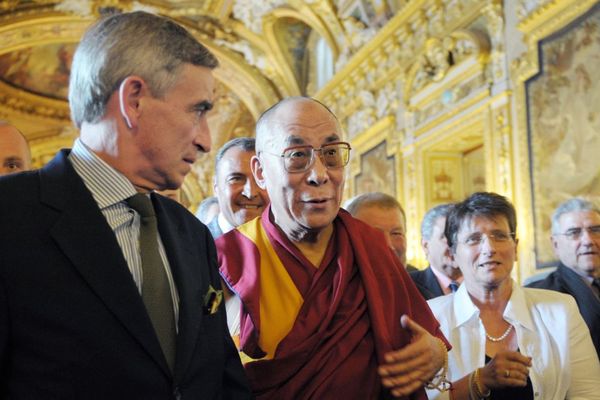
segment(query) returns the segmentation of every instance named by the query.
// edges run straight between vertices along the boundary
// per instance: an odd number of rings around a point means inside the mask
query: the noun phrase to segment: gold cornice
[[[94,20],[65,14],[53,11],[38,13],[33,16],[21,16],[17,15],[15,19],[11,18],[10,20],[2,19],[0,23],[0,55],[30,47],[56,43],[77,43],[89,25]]]
[[[547,36],[552,32],[565,25],[572,20],[581,15],[595,4],[598,0],[554,0],[539,7],[518,24],[518,29],[529,37],[527,42],[538,41],[539,39]]]
[[[539,72],[539,63],[537,50],[539,41],[558,31],[581,15],[597,3],[597,0],[555,0],[539,8],[519,24],[518,28],[524,35],[524,41],[528,48],[525,55],[519,59],[515,60],[511,66],[513,78],[519,82],[523,82]]]
[[[488,88],[481,90],[464,101],[457,106],[452,108],[441,115],[429,121],[417,129],[414,130],[414,136],[419,137],[425,133],[439,126],[445,122],[450,121],[455,116],[460,114],[473,107],[477,109],[483,107],[487,102],[484,100],[488,99],[490,94]]]
[[[483,143],[483,135],[485,131],[485,123],[489,109],[489,101],[478,103],[476,107],[464,111],[458,118],[448,118],[448,120],[437,125],[426,134],[421,135],[418,142],[411,144],[418,153],[423,153],[429,151],[440,151],[441,147],[447,146],[448,142],[457,139],[463,140],[468,136],[473,138],[465,141],[473,145],[467,145],[472,148]],[[471,149],[459,148],[451,146],[452,151],[459,151],[463,152]],[[479,142],[474,137],[474,132],[478,132]]]
[[[402,12],[393,17],[376,35],[371,41],[361,48],[335,76],[322,88],[315,94],[315,97],[322,100],[333,93],[334,89],[343,84],[343,81],[348,79],[353,71],[357,70],[363,62],[369,58],[370,54],[375,52],[376,50],[385,46],[384,42],[389,41],[393,42],[393,38],[397,31],[399,31],[403,25],[407,25],[409,18],[419,11],[421,6],[429,0],[414,0],[406,5]]]
[[[10,110],[10,113],[17,113],[28,117],[32,117],[40,119],[50,119],[68,122],[70,119],[70,111],[68,103],[63,100],[54,99],[38,95],[17,89],[1,81],[0,82],[0,108]]]
[[[423,37],[414,37],[414,26],[425,26],[426,18],[424,11],[436,0],[416,0],[408,3],[401,12],[394,16],[366,45],[362,47],[330,81],[316,93],[315,97],[328,103],[328,97],[336,97],[335,92],[348,85],[344,81],[356,81],[353,77],[360,71],[369,69],[368,64],[377,58],[382,49],[397,49],[402,45],[406,46],[405,41],[423,40]],[[464,26],[478,17],[482,9],[491,3],[495,3],[496,0],[487,0],[483,1],[472,1],[473,5],[455,19],[447,22],[445,32],[452,32],[459,27]],[[404,59],[399,59],[397,64],[404,68],[409,65],[422,53],[423,49],[419,48],[412,53],[412,57]],[[394,53],[389,56],[398,56]]]

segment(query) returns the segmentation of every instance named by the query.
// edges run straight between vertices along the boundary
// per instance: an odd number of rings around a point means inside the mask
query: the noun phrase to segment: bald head
[[[301,115],[306,113],[310,113],[313,109],[318,108],[326,110],[335,121],[338,127],[338,132],[342,131],[336,116],[329,108],[319,101],[310,97],[297,96],[285,98],[265,111],[259,118],[256,125],[256,151],[260,152],[265,150],[275,136],[273,131],[282,120],[289,118],[296,114]]]
[[[0,125],[0,175],[6,175],[18,172],[26,171],[31,169],[31,154],[26,140],[19,130],[9,124],[1,122]]]

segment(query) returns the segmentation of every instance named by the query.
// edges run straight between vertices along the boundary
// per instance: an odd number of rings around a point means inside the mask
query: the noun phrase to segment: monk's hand
[[[401,319],[402,326],[410,331],[412,336],[411,343],[399,350],[385,353],[385,364],[380,365],[378,371],[381,377],[383,385],[388,388],[395,397],[407,396],[420,388],[433,377],[443,366],[445,357],[444,350],[437,339],[422,327],[404,314]]]
[[[522,387],[526,386],[532,359],[515,351],[501,350],[494,356],[490,362],[480,369],[480,380],[483,385],[485,390],[506,387]]]

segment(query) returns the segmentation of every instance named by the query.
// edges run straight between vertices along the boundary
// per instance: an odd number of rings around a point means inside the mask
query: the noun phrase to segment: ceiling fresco
[[[342,52],[346,61],[357,48],[349,45],[358,33],[344,30],[343,20],[348,25],[349,18],[365,29],[376,29],[390,13],[389,7],[381,8],[382,1],[351,0],[326,1],[238,0],[149,0],[145,1],[85,0],[50,1],[46,0],[5,0],[0,3],[0,119],[7,120],[20,128],[30,141],[38,167],[49,159],[60,147],[69,146],[78,134],[70,122],[67,99],[70,64],[79,39],[90,24],[105,13],[143,10],[173,18],[184,26],[220,59],[220,67],[214,72],[218,83],[214,109],[209,118],[214,151],[232,137],[253,136],[255,120],[261,112],[283,97],[295,95],[313,95],[317,88],[313,47],[321,37],[334,58]],[[213,153],[200,159],[187,183],[195,181],[186,202],[190,205],[212,192]]]
[[[73,55],[76,48],[76,44],[48,44],[50,45],[37,46],[11,52],[0,56],[0,77],[6,83],[18,89],[42,96],[66,101],[68,96],[68,84],[71,64]]]

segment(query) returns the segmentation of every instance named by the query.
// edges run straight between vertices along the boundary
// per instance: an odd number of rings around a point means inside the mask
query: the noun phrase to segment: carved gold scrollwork
[[[489,42],[482,34],[465,30],[461,30],[443,38],[431,38],[427,39],[424,52],[410,68],[407,77],[405,85],[405,92],[408,98],[421,90],[430,84],[443,80],[451,68],[459,64],[468,58],[473,57],[483,64],[487,62],[489,50]]]

